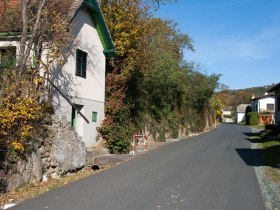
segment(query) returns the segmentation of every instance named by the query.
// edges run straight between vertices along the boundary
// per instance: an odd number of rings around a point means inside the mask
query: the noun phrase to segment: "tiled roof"
[[[109,57],[114,56],[115,52],[115,48],[109,31],[105,22],[104,17],[102,13],[99,5],[100,1],[98,0],[56,0],[54,1],[50,0],[45,2],[51,7],[55,9],[56,11],[60,13],[66,18],[71,22],[82,5],[86,6],[90,11],[94,13],[92,17],[96,25],[97,30],[104,48],[104,54]],[[10,0],[8,1],[4,0],[0,0],[0,22],[6,22],[2,19],[5,12],[11,9],[19,8],[21,0]],[[16,24],[21,21],[12,20],[16,25],[9,24],[8,27],[0,27],[0,32],[5,32],[20,31],[20,29],[18,28],[19,24]],[[36,4],[39,1],[35,0]]]
[[[270,97],[274,97],[276,95],[273,93],[269,94],[268,94],[258,97],[254,98],[250,101],[255,101],[261,99]],[[273,91],[269,91],[267,92],[271,92]]]
[[[241,105],[237,106],[236,111],[239,113],[245,113],[247,107],[251,105],[249,104],[239,104]]]
[[[20,0],[9,0],[11,1],[0,0],[0,17],[1,19],[3,15],[5,10],[11,8],[15,8],[20,4]]]
[[[67,15],[70,20],[71,20],[81,6],[85,0],[57,0],[55,1],[47,1],[46,4],[48,4],[52,6],[53,9],[54,7],[57,11]],[[8,1],[4,0],[0,0],[0,21],[2,18],[6,11],[17,8],[20,8],[21,2],[21,0],[10,0]]]

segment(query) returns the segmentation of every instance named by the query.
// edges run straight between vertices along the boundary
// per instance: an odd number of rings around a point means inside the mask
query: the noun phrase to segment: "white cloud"
[[[214,65],[212,64],[228,61],[238,61],[249,62],[256,61],[268,58],[272,55],[276,53],[280,54],[280,38],[279,40],[280,32],[280,27],[269,27],[264,29],[256,35],[244,38],[238,37],[221,37],[217,39],[213,40],[201,41],[196,41],[195,45],[196,47],[196,53],[192,54],[186,54],[186,58],[191,60],[198,61],[206,65]]]

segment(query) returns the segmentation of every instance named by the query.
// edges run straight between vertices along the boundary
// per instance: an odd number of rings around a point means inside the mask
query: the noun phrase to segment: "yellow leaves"
[[[42,108],[40,104],[37,100],[37,96],[33,90],[33,84],[39,82],[39,80],[34,81],[21,81],[17,83],[18,84],[13,83],[9,86],[5,88],[4,98],[0,102],[0,143],[13,150],[17,152],[23,152],[25,147],[25,143],[32,135],[33,123],[41,117],[41,110]]]
[[[22,144],[16,141],[12,141],[11,146],[13,150],[18,151],[24,151],[24,148]]]
[[[139,40],[141,40],[142,35],[143,37],[145,27],[143,25],[146,20],[142,18],[145,12],[139,7],[139,1],[135,0],[136,1],[121,1],[120,3],[113,1],[109,7],[106,3],[102,5],[103,12],[105,16],[106,22],[109,28],[117,51],[119,56],[131,56],[129,53],[131,49],[137,48]]]

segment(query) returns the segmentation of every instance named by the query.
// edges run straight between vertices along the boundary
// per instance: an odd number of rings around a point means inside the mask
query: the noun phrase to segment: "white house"
[[[250,104],[240,104],[240,105],[236,107],[235,112],[235,122],[238,123],[245,121],[245,115],[246,109],[249,105],[250,107]]]
[[[251,101],[251,107],[253,112],[257,112],[257,113],[269,111],[267,112],[274,112],[275,110],[275,99],[274,95],[270,95],[266,93],[265,95],[260,97],[254,98]]]
[[[104,118],[105,88],[105,79],[106,57],[111,57],[115,54],[115,49],[109,32],[104,20],[103,14],[100,9],[99,4],[96,0],[73,0],[72,6],[68,10],[73,33],[73,48],[69,54],[62,69],[55,69],[51,77],[51,83],[57,88],[53,88],[53,103],[55,111],[55,118],[68,120],[75,129],[87,147],[92,146],[96,144],[97,130]],[[13,41],[6,41],[0,38],[0,51],[5,51],[7,47],[12,48],[17,52],[19,51],[19,45],[17,40]],[[78,109],[83,117],[75,110]]]
[[[223,109],[222,110],[222,114],[221,118],[222,116],[222,121],[226,123],[232,123],[233,122],[231,109],[229,108],[225,108]]]
[[[276,124],[280,124],[280,83],[279,83],[275,85],[268,90],[268,92],[274,92],[275,94],[275,122]]]

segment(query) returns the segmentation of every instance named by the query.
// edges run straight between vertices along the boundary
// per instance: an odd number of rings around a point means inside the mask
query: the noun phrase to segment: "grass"
[[[278,164],[280,164],[280,141],[278,140],[269,140],[271,141],[266,141],[262,143],[260,143],[260,147],[262,152],[261,152],[264,159],[265,165],[266,165],[274,167],[278,167]]]
[[[250,125],[250,127],[255,128],[258,130],[264,130],[265,128],[265,126],[263,125]]]
[[[261,140],[261,137],[259,136],[251,136],[250,139],[253,140]]]

